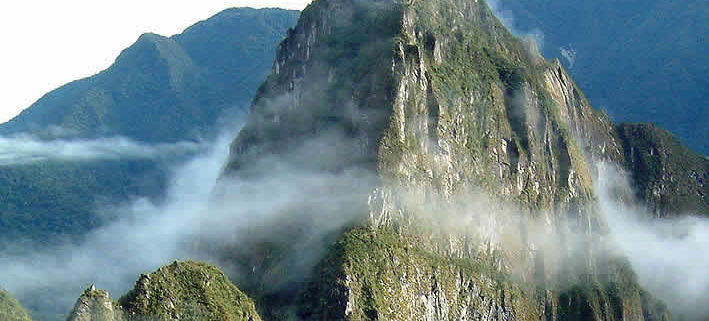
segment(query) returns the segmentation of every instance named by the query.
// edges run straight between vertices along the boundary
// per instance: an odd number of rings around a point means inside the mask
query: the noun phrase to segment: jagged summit
[[[103,290],[97,290],[93,284],[87,288],[77,300],[67,319],[69,321],[124,321],[120,306],[112,300],[107,292]]]
[[[332,131],[344,138],[338,142],[349,146],[350,157],[334,157],[338,168],[356,164],[367,164],[386,176],[410,176],[415,166],[429,167],[427,171],[440,174],[432,179],[446,181],[449,194],[456,180],[478,179],[472,172],[461,176],[443,168],[488,170],[501,173],[498,180],[521,181],[514,190],[496,190],[495,194],[529,195],[525,203],[538,203],[532,197],[551,197],[538,204],[549,207],[555,199],[564,200],[592,192],[582,153],[574,138],[583,136],[593,141],[609,140],[609,148],[594,152],[600,157],[619,158],[622,153],[609,134],[612,128],[602,115],[591,109],[561,67],[545,61],[526,43],[515,38],[501,25],[483,1],[316,1],[304,11],[297,27],[279,47],[271,76],[261,87],[252,105],[248,123],[232,145],[232,160],[228,168],[237,168],[246,163],[253,145],[260,154],[279,153],[300,146],[293,141],[332,136]],[[525,188],[534,184],[535,177],[548,180],[549,191],[526,193]],[[495,190],[503,185],[494,182],[478,181],[474,184]],[[525,171],[525,166],[538,161],[545,163],[544,167]],[[557,195],[560,188],[577,191],[576,195]],[[416,155],[430,155],[426,162]],[[556,171],[560,166],[568,169]]]

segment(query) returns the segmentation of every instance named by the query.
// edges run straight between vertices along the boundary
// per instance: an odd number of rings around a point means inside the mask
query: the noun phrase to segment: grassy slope
[[[31,321],[30,317],[26,313],[23,307],[7,292],[3,290],[0,290],[0,320],[7,321]]]

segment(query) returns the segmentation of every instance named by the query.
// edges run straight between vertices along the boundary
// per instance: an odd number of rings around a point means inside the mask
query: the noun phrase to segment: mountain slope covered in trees
[[[130,47],[123,51],[112,66],[96,75],[69,83],[47,94],[12,120],[0,126],[0,132],[9,154],[22,153],[23,149],[11,144],[24,145],[57,146],[57,153],[66,152],[69,156],[56,160],[53,155],[37,158],[32,154],[20,155],[20,161],[0,164],[0,230],[1,250],[7,250],[24,241],[52,244],[58,237],[74,240],[116,215],[110,214],[96,215],[97,210],[139,196],[159,200],[167,184],[168,166],[196,152],[199,148],[180,149],[184,141],[191,142],[196,147],[201,141],[213,139],[224,126],[238,124],[258,86],[270,71],[274,49],[297,19],[299,12],[277,9],[234,8],[226,10],[207,20],[195,24],[182,33],[169,38],[153,34],[144,34]],[[138,153],[153,153],[157,146],[175,143],[178,148],[174,152],[152,154],[148,157],[123,156],[114,141],[105,138],[123,137],[137,144]],[[72,157],[67,142],[79,147],[96,142],[110,157],[103,159]]]

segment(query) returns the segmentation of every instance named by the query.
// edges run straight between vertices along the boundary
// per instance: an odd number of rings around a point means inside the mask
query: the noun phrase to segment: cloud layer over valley
[[[68,161],[73,162],[103,160],[130,159],[155,159],[172,157],[198,151],[204,147],[197,143],[189,142],[183,142],[171,144],[163,144],[151,145],[134,141],[127,138],[117,137],[90,139],[59,139],[45,140],[26,135],[19,135],[8,137],[0,136],[0,166],[27,164],[42,161]]]

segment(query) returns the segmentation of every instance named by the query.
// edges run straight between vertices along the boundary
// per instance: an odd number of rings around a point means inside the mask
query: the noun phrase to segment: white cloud
[[[279,157],[263,157],[253,165],[263,175],[250,179],[222,178],[220,186],[225,187],[214,193],[215,187],[229,153],[229,145],[233,135],[223,135],[197,156],[173,168],[169,186],[165,198],[156,203],[142,198],[100,210],[116,212],[119,219],[88,233],[82,242],[38,249],[24,244],[8,244],[13,253],[0,254],[0,288],[6,288],[29,308],[51,313],[66,313],[83,289],[94,282],[98,288],[107,289],[116,299],[130,288],[139,274],[148,272],[175,259],[194,258],[213,262],[219,259],[208,252],[195,250],[195,241],[223,244],[248,236],[250,240],[264,238],[287,237],[267,232],[271,228],[291,219],[298,222],[307,222],[312,231],[288,241],[295,245],[292,261],[293,265],[309,267],[323,250],[322,236],[343,225],[351,216],[345,215],[366,176],[357,170],[334,173],[294,168]],[[70,148],[72,157],[95,150],[82,145],[77,148]],[[322,145],[314,144],[302,152],[310,154]],[[131,151],[137,146],[114,141]],[[292,270],[288,277],[303,277]],[[99,154],[106,145],[98,144]],[[296,155],[288,155],[284,159],[294,159]]]
[[[78,139],[66,140],[62,139],[50,140],[42,140],[29,136],[20,136],[6,137],[0,136],[0,166],[23,164],[46,160],[67,161],[85,161],[111,159],[154,159],[171,155],[177,155],[200,150],[203,146],[190,142],[183,142],[167,144],[148,145],[121,137],[93,139]]]
[[[655,296],[665,301],[673,311],[687,317],[691,320],[707,316],[709,309],[704,303],[709,299],[709,259],[705,254],[709,246],[709,219],[690,215],[678,215],[673,218],[655,219],[643,205],[618,201],[616,190],[626,190],[629,185],[627,175],[612,164],[599,164],[599,176],[596,182],[598,194],[602,209],[607,218],[611,233],[622,253],[629,258],[642,286]]]

